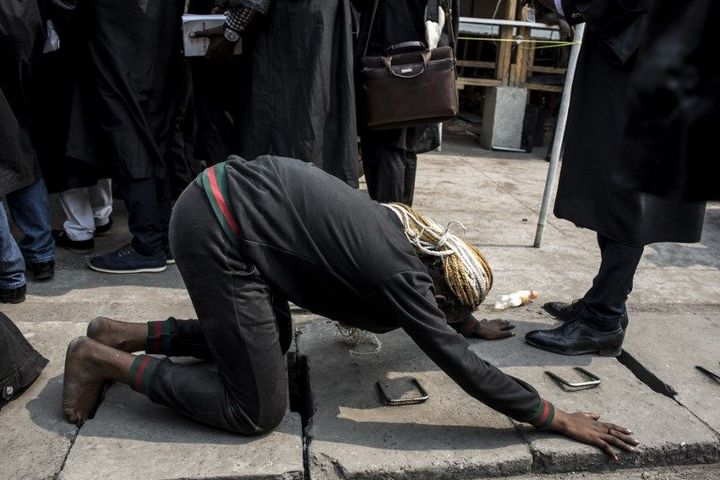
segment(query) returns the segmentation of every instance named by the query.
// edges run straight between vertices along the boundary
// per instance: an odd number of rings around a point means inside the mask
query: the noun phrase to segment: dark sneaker
[[[92,258],[88,264],[89,268],[98,272],[118,274],[141,273],[154,273],[161,272],[167,269],[165,252],[156,255],[148,256],[142,255],[136,251],[130,244],[113,252]]]
[[[69,238],[64,230],[53,230],[52,235],[55,241],[56,247],[58,247],[78,251],[86,251],[94,248],[94,239],[82,240],[77,241]]]
[[[172,265],[176,263],[174,257],[172,253],[169,245],[165,247],[164,246],[164,250],[166,255],[166,264],[168,265]]]
[[[55,263],[52,259],[51,261],[42,263],[34,264],[28,264],[27,269],[31,277],[36,281],[44,281],[52,279],[54,276],[54,271]]]
[[[95,231],[95,236],[101,236],[107,233],[112,228],[113,224],[113,222],[112,217],[109,217],[109,222],[104,225],[100,226],[96,226]]]
[[[13,304],[17,304],[25,301],[26,291],[26,286],[24,285],[14,289],[0,289],[0,303]]]

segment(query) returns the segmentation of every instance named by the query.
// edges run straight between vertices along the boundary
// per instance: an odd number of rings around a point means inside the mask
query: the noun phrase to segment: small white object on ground
[[[539,292],[534,290],[521,290],[506,295],[502,295],[497,301],[494,306],[495,310],[504,310],[510,308],[528,304],[539,296]]]

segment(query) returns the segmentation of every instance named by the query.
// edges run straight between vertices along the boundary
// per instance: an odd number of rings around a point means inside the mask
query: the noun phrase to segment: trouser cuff
[[[139,355],[134,360],[129,373],[129,384],[132,389],[149,396],[152,380],[156,369],[162,360],[148,355]]]
[[[162,321],[155,321],[147,322],[148,330],[145,349],[146,353],[161,354],[168,355],[171,350],[171,344],[175,331],[174,318],[170,317],[168,320]]]

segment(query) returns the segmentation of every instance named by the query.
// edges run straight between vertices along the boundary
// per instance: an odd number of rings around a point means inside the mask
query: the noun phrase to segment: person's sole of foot
[[[138,351],[143,351],[145,347],[145,338],[147,334],[147,324],[137,324],[119,321],[104,317],[97,317],[90,322],[87,329],[87,336],[92,339],[102,344],[128,353],[132,353]],[[142,341],[135,341],[131,338],[142,338]],[[131,330],[137,328],[138,332],[131,332]]]
[[[63,385],[63,399],[62,404],[64,413],[68,421],[80,427],[89,419],[93,417],[102,397],[106,383],[105,379],[89,354],[89,349],[93,348],[92,339],[85,337],[78,337],[69,344],[66,355]]]

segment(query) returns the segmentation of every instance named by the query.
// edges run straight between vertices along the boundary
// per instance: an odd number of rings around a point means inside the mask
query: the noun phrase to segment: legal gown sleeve
[[[649,0],[561,0],[562,7],[565,17],[569,24],[574,25],[584,22],[598,38],[603,46],[605,55],[608,60],[615,64],[623,65],[632,57],[639,47],[645,26],[644,22]]]

